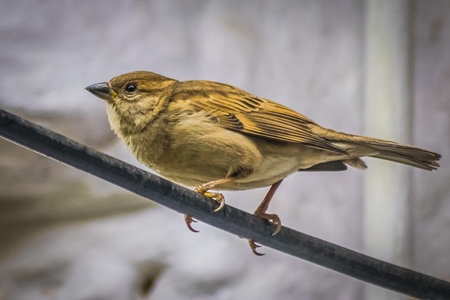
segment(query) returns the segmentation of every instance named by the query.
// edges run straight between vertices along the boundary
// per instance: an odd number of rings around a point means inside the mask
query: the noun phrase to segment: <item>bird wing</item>
[[[203,111],[214,121],[224,128],[250,135],[281,142],[304,144],[312,147],[331,151],[346,154],[346,152],[323,138],[311,132],[310,125],[319,126],[318,124],[295,111],[287,107],[266,99],[257,97],[235,87],[220,83],[205,81],[186,81],[181,83],[174,91],[176,95],[173,99],[184,101],[188,101],[195,111]]]

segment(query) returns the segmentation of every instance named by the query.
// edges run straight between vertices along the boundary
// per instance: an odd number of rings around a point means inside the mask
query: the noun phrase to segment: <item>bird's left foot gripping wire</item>
[[[213,212],[217,212],[223,209],[225,205],[225,200],[224,196],[220,193],[216,193],[208,192],[208,190],[212,189],[218,185],[230,182],[230,181],[235,180],[232,178],[226,178],[222,179],[210,182],[198,186],[193,190],[216,201],[219,205]],[[193,232],[199,232],[193,228],[191,224],[197,221],[192,218],[192,216],[185,214],[184,219],[189,230]]]

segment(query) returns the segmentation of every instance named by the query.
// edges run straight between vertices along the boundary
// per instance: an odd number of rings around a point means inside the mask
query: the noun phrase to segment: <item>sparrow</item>
[[[113,77],[110,81],[90,85],[85,89],[106,102],[108,119],[112,129],[118,137],[122,139],[140,162],[170,180],[183,185],[195,187],[194,190],[215,200],[219,205],[215,211],[221,210],[225,205],[224,195],[210,190],[244,190],[270,186],[269,191],[253,214],[268,220],[276,226],[273,235],[277,234],[281,228],[280,218],[275,214],[266,213],[270,202],[284,178],[298,171],[343,171],[349,166],[359,169],[368,168],[361,157],[372,157],[391,161],[430,171],[439,168],[440,154],[419,148],[390,141],[349,134],[322,127],[314,121],[287,107],[270,100],[253,95],[241,89],[227,84],[203,80],[179,81],[148,71],[137,71]],[[185,214],[185,222],[190,230],[196,232],[191,225],[196,220]],[[261,255],[256,249],[261,246],[249,239],[250,248],[254,254]]]

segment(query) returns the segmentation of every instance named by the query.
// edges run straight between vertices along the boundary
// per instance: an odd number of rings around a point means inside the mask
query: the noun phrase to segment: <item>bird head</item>
[[[155,73],[143,71],[134,72],[123,74],[113,78],[108,82],[97,83],[86,87],[87,91],[107,102],[108,106],[108,117],[112,128],[118,135],[122,135],[135,132],[140,130],[153,120],[156,115],[164,108],[164,102],[170,94],[171,88],[177,81],[160,75]]]

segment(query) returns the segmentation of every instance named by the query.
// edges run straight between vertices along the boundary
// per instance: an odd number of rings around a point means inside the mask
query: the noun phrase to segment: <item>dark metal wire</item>
[[[370,257],[285,227],[275,236],[271,235],[275,227],[262,219],[232,207],[228,206],[216,213],[212,213],[218,204],[199,194],[144,171],[65,137],[0,109],[0,136],[43,155],[84,171],[124,188],[132,192],[182,213],[188,214],[201,221],[239,236],[252,239],[263,245],[317,264],[335,271],[378,286],[421,299],[450,299],[450,283],[445,281],[385,262]]]

